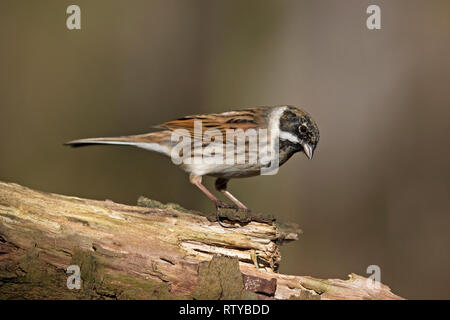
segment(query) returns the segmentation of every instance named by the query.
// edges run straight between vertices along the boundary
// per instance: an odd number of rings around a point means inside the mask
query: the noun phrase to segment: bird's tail
[[[166,154],[170,154],[170,135],[168,140],[168,133],[165,131],[161,131],[152,133],[137,135],[114,137],[108,137],[90,138],[75,140],[64,143],[66,145],[73,147],[79,147],[91,145],[124,145],[133,146],[141,148]]]

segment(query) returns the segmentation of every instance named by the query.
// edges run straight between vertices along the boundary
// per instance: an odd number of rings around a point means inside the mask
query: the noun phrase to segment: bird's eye
[[[301,125],[299,128],[299,130],[300,132],[305,133],[307,131],[307,127],[305,125]]]

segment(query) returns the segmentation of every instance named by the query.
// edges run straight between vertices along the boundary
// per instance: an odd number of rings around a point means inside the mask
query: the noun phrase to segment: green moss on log
[[[0,300],[15,299],[49,299],[53,300],[60,299],[68,300],[75,299],[178,299],[188,299],[193,297],[175,296],[170,293],[168,284],[160,281],[136,277],[116,270],[112,272],[102,265],[95,253],[76,248],[73,250],[73,254],[70,264],[80,266],[82,284],[81,289],[67,289],[68,274],[63,270],[50,265],[39,258],[39,249],[33,245],[17,263],[0,265]]]
[[[201,300],[220,300],[253,299],[251,300],[258,299],[258,297],[255,293],[245,290],[244,287],[243,278],[239,268],[238,258],[233,258],[221,256],[214,256],[211,261],[200,264],[198,278],[198,283],[193,295],[194,299]]]

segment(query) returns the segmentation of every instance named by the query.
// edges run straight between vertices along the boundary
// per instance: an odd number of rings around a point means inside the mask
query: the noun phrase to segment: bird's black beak
[[[309,159],[312,159],[314,152],[314,148],[310,145],[308,143],[304,143],[303,146],[303,148],[304,152]]]

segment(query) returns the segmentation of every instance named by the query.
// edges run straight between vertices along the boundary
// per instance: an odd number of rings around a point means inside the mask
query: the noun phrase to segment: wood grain
[[[226,296],[234,298],[279,299],[401,299],[382,284],[379,289],[371,287],[367,279],[352,273],[349,280],[329,279],[325,280],[304,276],[284,275],[276,272],[281,259],[279,246],[285,241],[298,239],[296,229],[282,227],[276,223],[252,221],[235,228],[224,228],[204,215],[184,209],[176,205],[163,205],[150,200],[150,207],[130,206],[107,201],[100,201],[40,192],[16,184],[0,182],[0,299],[182,299],[224,297],[220,283],[229,285]],[[68,265],[80,265],[83,284],[81,290],[69,290],[66,285]]]

